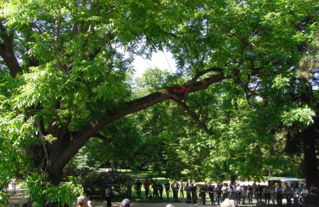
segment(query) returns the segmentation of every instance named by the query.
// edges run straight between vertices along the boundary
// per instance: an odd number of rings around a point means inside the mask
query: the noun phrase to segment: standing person
[[[309,190],[310,191],[310,195],[318,195],[318,188],[313,184],[312,184]]]
[[[197,184],[195,178],[193,181],[193,184],[195,188],[195,201],[197,202],[198,197],[197,196]]]
[[[268,186],[267,185],[264,189],[265,203],[269,205],[270,203],[270,190]]]
[[[193,204],[197,203],[196,194],[196,185],[195,187],[193,183],[191,183],[191,189],[190,187],[192,198],[192,204]]]
[[[161,183],[157,182],[157,186],[159,194],[159,199],[162,199],[163,189],[163,185]]]
[[[188,181],[187,181],[184,187],[184,189],[186,192],[187,198],[186,202],[191,202],[191,184],[190,180]]]
[[[243,200],[242,204],[245,204],[245,200],[247,196],[247,189],[246,185],[243,185],[242,190],[242,196]]]
[[[228,198],[230,199],[234,198],[233,194],[234,196],[234,192],[235,188],[234,188],[232,183],[230,182],[228,186]]]
[[[224,201],[227,197],[228,192],[228,188],[226,184],[227,183],[223,183],[223,187],[221,188],[222,194],[222,200]]]
[[[277,197],[277,204],[278,206],[282,206],[282,198],[283,196],[282,191],[281,184],[277,184],[279,185],[275,188],[275,192]]]
[[[252,186],[253,192],[253,196],[255,199],[256,195],[256,190],[257,186],[255,182],[253,182]]]
[[[247,191],[248,197],[248,203],[252,203],[253,191],[252,185],[251,187],[248,183]]]
[[[183,198],[184,198],[184,185],[182,179],[181,179],[179,183],[179,189],[180,197]]]
[[[212,205],[216,204],[215,203],[214,198],[214,193],[215,195],[214,190],[214,185],[213,187],[210,181],[209,184],[207,188],[208,194]]]
[[[206,199],[207,188],[206,181],[203,186],[202,185],[199,191],[200,191],[200,198],[202,199],[203,205],[205,205]]]
[[[175,182],[177,181],[175,180],[173,180],[173,182],[171,186],[173,193],[173,197],[177,202],[178,198],[179,184]]]
[[[256,202],[261,201],[262,197],[262,188],[259,183],[255,189],[256,196],[257,200],[258,201]]]
[[[141,196],[141,188],[142,184],[139,179],[135,182],[135,187],[138,198],[142,197]]]
[[[16,193],[16,185],[20,184],[19,183],[18,177],[15,177],[12,181],[12,187],[13,189],[15,195]]]
[[[237,184],[235,195],[236,199],[236,200],[239,204],[240,202],[242,192],[242,188],[241,188],[240,184]]]
[[[105,192],[105,195],[107,203],[107,207],[111,207],[111,197],[112,193],[111,184],[107,184]]]
[[[153,198],[156,199],[158,198],[158,191],[157,184],[154,182],[153,186],[152,184],[153,194]]]
[[[275,191],[275,186],[273,185],[270,189],[270,195],[272,202],[273,205],[275,205],[276,194]]]
[[[285,186],[284,193],[287,203],[287,205],[291,205],[291,189],[287,184],[286,182]]]
[[[86,207],[88,200],[89,199],[85,196],[79,196],[77,199],[77,203],[78,207]]]
[[[291,189],[291,191],[294,203],[294,205],[298,205],[299,190],[296,186],[296,185],[294,182]]]
[[[215,186],[215,193],[218,205],[219,205],[219,203],[223,202],[222,197],[221,199],[222,188],[219,183],[218,181],[216,188]]]
[[[166,182],[164,186],[166,191],[167,198],[169,201],[169,194],[170,190],[169,192],[170,186],[170,184],[168,180],[166,180]]]
[[[308,188],[307,190],[306,185],[304,185],[302,191],[301,189],[300,198],[300,202],[303,203],[304,202],[304,198],[309,194]]]
[[[146,179],[143,185],[145,190],[145,197],[148,198],[148,196],[150,184],[148,180],[149,179]]]
[[[132,183],[130,179],[128,178],[126,183],[125,183],[127,190],[127,197],[131,198],[132,192]]]

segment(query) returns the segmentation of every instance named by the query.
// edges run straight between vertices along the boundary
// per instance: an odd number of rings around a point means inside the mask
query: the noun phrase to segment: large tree
[[[189,94],[219,84],[238,79],[246,93],[248,103],[254,100],[252,85],[256,83],[255,77],[262,83],[263,97],[266,106],[270,106],[286,89],[284,84],[286,80],[291,78],[291,71],[297,64],[304,52],[312,28],[307,26],[305,33],[300,29],[307,17],[309,26],[316,21],[317,3],[311,0],[303,1],[286,0],[271,2],[264,0],[243,1],[229,0],[186,1],[182,0],[162,1],[137,0],[123,1],[75,0],[5,0],[0,3],[1,12],[0,21],[1,91],[1,143],[5,145],[4,152],[10,152],[8,145],[25,149],[28,159],[35,170],[56,186],[63,180],[63,168],[86,142],[93,137],[109,140],[102,128],[125,116],[145,109],[156,104],[170,99],[178,103],[203,130],[209,133],[214,128],[208,128],[188,106],[185,101]],[[130,64],[135,54],[147,55],[160,50],[169,50],[174,56],[179,67],[178,76],[184,76],[189,85],[186,93],[182,95],[174,93],[172,89],[179,88],[176,83],[142,97],[135,97],[127,79],[132,71]],[[14,170],[17,162],[7,167]],[[3,160],[9,159],[2,152]],[[305,122],[312,120],[311,114]],[[25,163],[19,162],[20,168]],[[279,114],[277,121],[282,119]],[[131,57],[126,58],[125,53]]]

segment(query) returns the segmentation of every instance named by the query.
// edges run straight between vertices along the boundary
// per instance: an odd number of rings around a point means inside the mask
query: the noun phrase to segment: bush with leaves
[[[54,203],[56,207],[57,206],[72,206],[76,201],[77,197],[84,194],[83,187],[79,184],[75,178],[69,177],[70,181],[66,182],[61,182],[59,186],[52,185],[52,183],[44,181],[43,177],[36,174],[32,174],[26,180],[29,197],[29,202],[33,203],[37,206],[46,206],[50,203]],[[42,196],[45,195],[45,197]]]
[[[79,183],[83,186],[85,193],[89,196],[98,196],[105,197],[104,192],[107,184],[111,184],[112,186],[113,192],[117,192],[122,198],[125,194],[126,190],[125,182],[126,183],[128,179],[133,179],[128,175],[122,174],[118,172],[99,173],[97,172],[91,172],[87,174],[83,174],[79,176]]]

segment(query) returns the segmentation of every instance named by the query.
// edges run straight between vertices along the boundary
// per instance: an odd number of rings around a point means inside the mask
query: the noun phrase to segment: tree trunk
[[[237,175],[231,175],[231,182],[232,184],[236,181]]]
[[[303,135],[304,145],[304,158],[305,168],[304,170],[306,179],[306,183],[308,190],[313,183],[315,186],[319,186],[319,181],[318,176],[319,178],[318,164],[318,160],[316,155],[316,151],[317,147],[316,142],[317,133],[315,131],[315,126],[313,125],[314,126],[310,126],[304,131]]]

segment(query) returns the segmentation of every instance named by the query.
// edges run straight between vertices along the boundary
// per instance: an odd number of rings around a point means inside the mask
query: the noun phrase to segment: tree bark
[[[313,126],[309,126],[302,134],[303,134],[304,148],[304,157],[305,169],[306,185],[308,190],[313,183],[315,186],[319,186],[319,178],[318,180],[319,174],[318,165],[318,161],[316,153],[317,146],[316,142],[316,138],[318,135],[315,131],[315,129],[314,124]]]

